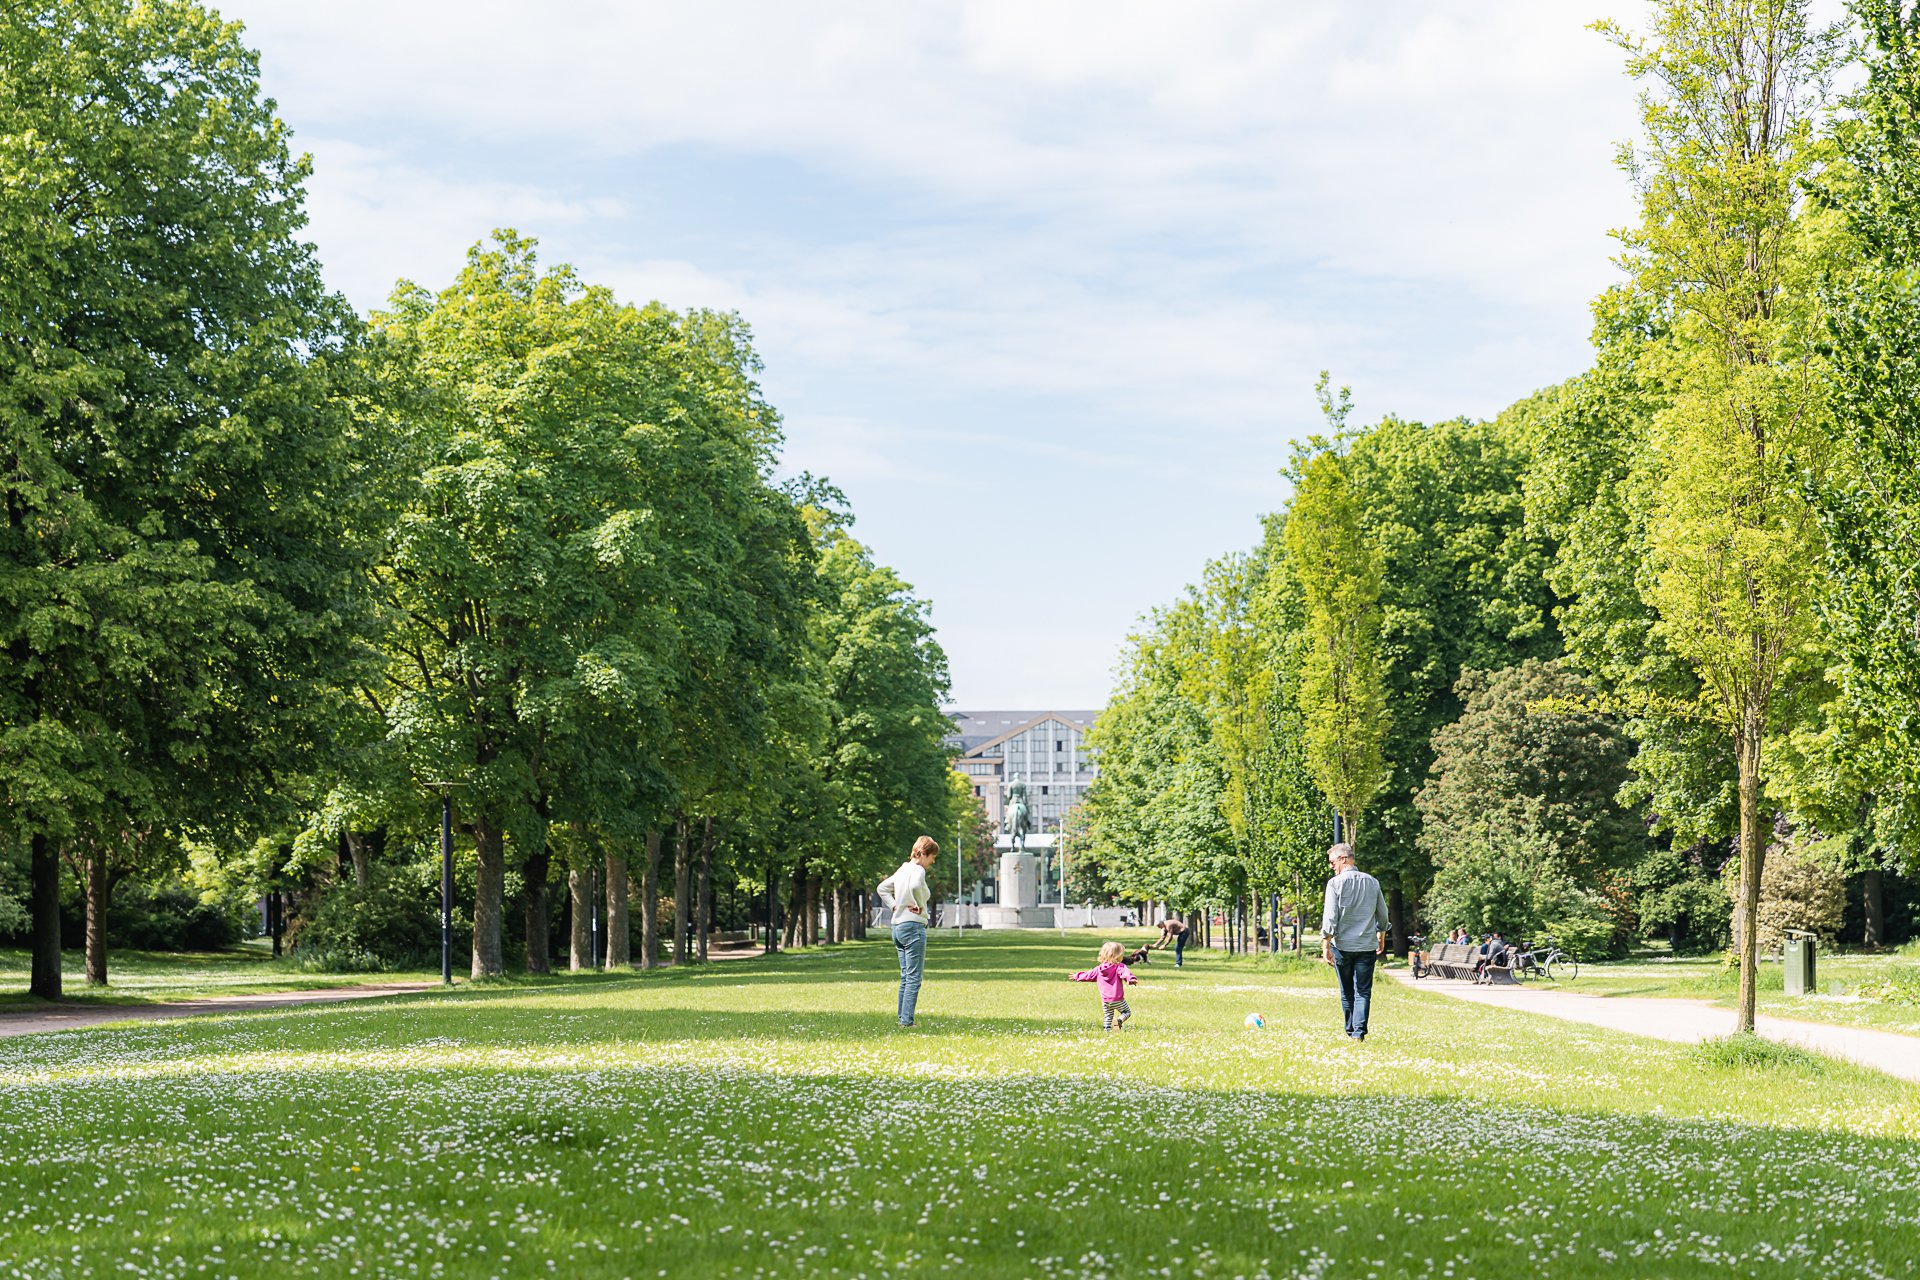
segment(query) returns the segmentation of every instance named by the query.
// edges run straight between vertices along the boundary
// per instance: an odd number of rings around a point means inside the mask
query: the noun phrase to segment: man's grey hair
[[[1355,859],[1351,844],[1342,842],[1330,846],[1328,853],[1329,860],[1345,859],[1351,861]]]

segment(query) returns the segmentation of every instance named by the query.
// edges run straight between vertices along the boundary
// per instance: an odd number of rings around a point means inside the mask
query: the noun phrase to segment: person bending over
[[[1160,923],[1161,938],[1153,945],[1153,949],[1164,949],[1170,944],[1174,947],[1176,969],[1182,967],[1184,949],[1191,932],[1189,926],[1174,916],[1170,915]]]

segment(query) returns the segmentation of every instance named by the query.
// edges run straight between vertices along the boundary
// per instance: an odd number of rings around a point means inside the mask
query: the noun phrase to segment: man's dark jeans
[[[1371,995],[1377,956],[1373,950],[1357,951],[1335,950],[1335,966],[1339,980],[1342,1006],[1347,1034],[1353,1037],[1363,1037],[1367,1034]]]

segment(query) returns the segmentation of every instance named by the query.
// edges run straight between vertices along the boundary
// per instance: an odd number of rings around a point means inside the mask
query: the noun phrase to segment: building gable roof
[[[1019,712],[953,712],[964,756],[975,756],[989,748],[999,745],[1050,719],[1083,731],[1092,725],[1098,712],[1023,711]],[[972,724],[999,730],[987,736],[965,731]]]

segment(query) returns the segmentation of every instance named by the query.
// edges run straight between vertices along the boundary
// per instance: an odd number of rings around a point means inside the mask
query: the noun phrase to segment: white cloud
[[[993,612],[1003,591],[993,568],[925,520],[923,493],[988,510],[1007,467],[1049,494],[1072,495],[1093,559],[1053,596],[1081,639],[1044,624],[1067,650],[1124,629],[1126,619],[1252,529],[1252,514],[1273,504],[1287,438],[1314,424],[1309,385],[1320,367],[1353,384],[1363,414],[1483,415],[1584,363],[1587,300],[1613,276],[1607,230],[1633,214],[1611,147],[1633,131],[1632,88],[1581,6],[1526,0],[1388,0],[1364,6],[1275,5],[1265,0],[990,0],[918,4],[480,0],[230,0],[261,49],[268,87],[316,158],[312,229],[334,283],[367,306],[403,275],[436,287],[452,277],[467,246],[501,224],[540,236],[548,261],[570,261],[628,297],[739,310],[755,327],[773,399],[789,414],[789,465],[835,476],[853,492],[864,535],[934,596],[947,626]],[[952,632],[962,695],[1005,702],[1041,677],[1006,673],[989,632]]]
[[[331,284],[364,306],[384,298],[403,276],[430,288],[443,287],[460,267],[467,249],[497,228],[509,226],[571,228],[620,216],[623,202],[610,196],[579,200],[564,199],[519,182],[451,178],[408,163],[392,151],[324,137],[301,142],[313,154],[316,171],[308,203],[310,234],[319,248]]]

